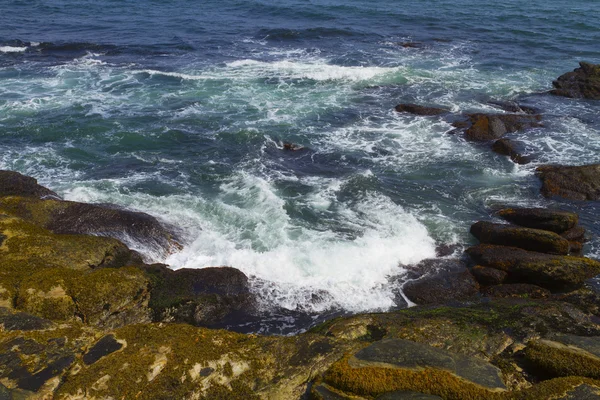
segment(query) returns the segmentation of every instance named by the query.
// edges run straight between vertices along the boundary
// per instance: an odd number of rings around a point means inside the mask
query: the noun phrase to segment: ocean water
[[[167,254],[144,243],[126,242],[151,261],[166,262],[176,269],[228,265],[246,272],[266,314],[272,309],[310,317],[255,324],[249,330],[290,334],[334,313],[385,310],[401,305],[389,278],[403,275],[405,266],[435,255],[436,244],[473,244],[467,230],[473,221],[490,218],[493,210],[503,206],[548,206],[577,211],[592,237],[585,250],[589,256],[600,257],[600,204],[543,199],[534,167],[548,163],[579,164],[600,162],[600,102],[552,97],[546,93],[555,77],[576,67],[579,60],[600,63],[600,8],[596,0],[493,1],[481,0],[368,1],[364,0],[222,0],[218,1],[88,0],[0,0],[0,168],[26,173],[70,200],[113,203],[143,211],[180,228],[185,247],[179,253]],[[398,114],[393,107],[402,101],[446,107],[456,112],[501,111],[490,103],[509,99],[538,109],[544,114],[544,126],[509,136],[524,141],[536,160],[522,167],[490,151],[489,145],[468,143],[460,135],[447,134],[452,128],[444,119]],[[302,151],[284,151],[283,142],[292,142],[305,147]]]

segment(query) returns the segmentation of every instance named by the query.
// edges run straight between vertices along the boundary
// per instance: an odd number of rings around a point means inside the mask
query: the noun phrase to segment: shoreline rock
[[[582,98],[600,100],[600,66],[585,62],[579,62],[580,67],[571,72],[565,73],[552,82],[554,89],[549,92],[554,95],[575,98]]]

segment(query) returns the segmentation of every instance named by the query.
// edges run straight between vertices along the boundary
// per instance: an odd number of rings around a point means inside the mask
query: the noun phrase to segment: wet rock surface
[[[445,114],[449,112],[449,110],[443,108],[422,106],[415,104],[400,104],[395,107],[396,112],[403,112],[412,114],[416,115],[427,116],[433,116]]]
[[[23,175],[17,172],[2,170],[0,170],[0,196],[17,196],[39,198],[48,196],[47,197],[59,198],[57,194],[50,190],[38,184],[35,178]]]
[[[509,139],[503,138],[494,142],[492,146],[492,150],[497,153],[503,155],[509,156],[511,160],[517,164],[527,164],[531,162],[533,157],[529,155],[527,155],[522,142],[515,141]]]
[[[478,113],[466,115],[466,120],[455,122],[454,126],[459,129],[463,129],[466,139],[473,141],[487,141],[496,140],[502,138],[505,134],[520,131],[531,128],[541,126],[541,115],[518,114],[489,114]]]
[[[483,291],[485,296],[499,298],[510,298],[514,297],[521,298],[527,298],[536,299],[547,298],[551,296],[551,292],[548,290],[535,285],[527,284],[520,284],[502,284],[489,287]]]
[[[576,98],[583,98],[600,100],[600,66],[585,62],[580,62],[580,67],[571,72],[565,73],[552,82],[554,89],[549,92],[555,95]]]
[[[508,221],[521,226],[536,229],[546,230],[558,233],[563,233],[576,227],[578,220],[578,216],[574,213],[556,210],[551,210],[539,208],[507,208],[499,211],[498,215]]]
[[[544,230],[512,226],[505,224],[498,224],[484,221],[480,221],[472,225],[470,231],[481,243],[517,247],[527,250],[553,254],[561,254],[566,255],[569,251],[569,242],[554,232]]]
[[[600,200],[600,164],[591,164],[593,165],[573,166],[549,165],[541,166],[536,169],[536,173],[542,182],[541,193],[546,197],[553,197],[555,196],[573,200]]]

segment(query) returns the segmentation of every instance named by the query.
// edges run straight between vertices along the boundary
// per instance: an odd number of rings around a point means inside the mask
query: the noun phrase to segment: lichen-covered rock
[[[546,197],[550,197],[557,196],[574,200],[600,200],[600,164],[591,164],[593,165],[573,166],[549,165],[540,166],[536,169],[536,173],[542,181],[541,193]]]
[[[441,108],[431,107],[422,106],[414,104],[400,104],[395,107],[396,112],[404,112],[417,115],[426,116],[432,116],[444,114],[449,112],[449,110]]]
[[[239,323],[245,316],[253,312],[256,303],[254,297],[249,290],[248,279],[241,271],[230,267],[218,267],[198,269],[182,269],[174,271],[162,265],[158,264],[144,267],[152,281],[150,306],[154,311],[154,319],[158,321],[185,322],[200,326],[225,326],[233,317]]]
[[[575,228],[578,222],[578,218],[577,214],[570,212],[540,208],[508,208],[498,211],[498,215],[504,219],[518,225],[530,228],[550,231],[561,234]],[[565,238],[568,240],[574,240],[576,239]]]
[[[595,378],[600,378],[600,338],[596,337],[581,337],[570,335],[558,335],[551,340],[545,339],[536,340],[529,342],[525,351],[525,357],[535,368],[539,369],[549,376],[557,377],[576,376]]]
[[[554,88],[550,93],[560,96],[575,98],[600,99],[600,65],[596,65],[584,62],[580,62],[580,68],[576,68],[574,71],[563,74],[556,80],[552,82]]]
[[[528,251],[514,247],[481,244],[465,250],[477,264],[502,270],[507,272],[509,281],[515,283],[531,283],[557,292],[571,290],[581,287],[586,280],[600,274],[600,262],[583,257],[552,255]]]
[[[504,138],[497,140],[493,143],[492,148],[493,151],[499,154],[509,156],[512,161],[517,164],[527,164],[531,162],[532,158],[531,156],[525,154],[524,146],[522,142],[518,142],[510,139]]]
[[[126,210],[113,205],[105,204],[90,204],[52,199],[39,200],[34,198],[12,197],[0,198],[0,212],[21,218],[58,234],[84,234],[109,237],[124,241],[133,248],[142,247],[163,255],[181,249],[173,227],[168,227],[161,223],[154,217],[142,212]]]
[[[515,226],[504,224],[498,224],[485,221],[479,221],[471,226],[470,232],[482,243],[516,247],[531,251],[546,253],[567,255],[569,251],[570,246],[568,241],[560,236],[556,233],[549,231]]]
[[[59,198],[57,194],[50,190],[38,184],[36,179],[13,171],[0,170],[0,196],[17,196],[37,198],[46,197]]]
[[[551,292],[548,290],[535,285],[527,284],[502,284],[489,287],[482,292],[488,297],[505,298],[515,297],[536,299],[547,298],[551,296]]]
[[[487,141],[499,139],[506,134],[515,132],[530,128],[541,126],[541,115],[515,114],[487,114],[478,113],[466,115],[466,121],[456,121],[453,125],[460,129],[464,129],[465,136],[468,140],[475,141]]]

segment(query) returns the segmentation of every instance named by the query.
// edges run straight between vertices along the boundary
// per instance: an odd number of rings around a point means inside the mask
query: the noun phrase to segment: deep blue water
[[[0,167],[30,174],[68,199],[115,203],[150,213],[184,230],[185,250],[171,255],[128,241],[150,259],[167,262],[175,268],[231,265],[247,273],[264,304],[319,313],[334,309],[354,312],[394,307],[394,294],[387,277],[403,273],[400,266],[433,256],[436,243],[469,243],[468,227],[473,221],[490,217],[492,209],[505,205],[554,206],[579,212],[592,237],[585,252],[600,258],[599,203],[576,203],[542,199],[534,168],[543,163],[578,164],[600,162],[600,102],[555,98],[546,94],[554,78],[575,68],[580,60],[600,63],[600,8],[596,0],[470,1],[429,0],[420,2],[351,0],[347,1],[112,1],[0,0]],[[517,135],[538,158],[531,164],[521,167],[490,151],[487,145],[468,144],[460,135],[447,135],[452,126],[442,119],[401,115],[392,110],[400,101],[445,106],[456,112],[497,111],[491,100],[513,100],[542,110],[545,126]],[[293,153],[281,149],[286,140],[307,148]],[[409,41],[418,47],[402,47]]]

